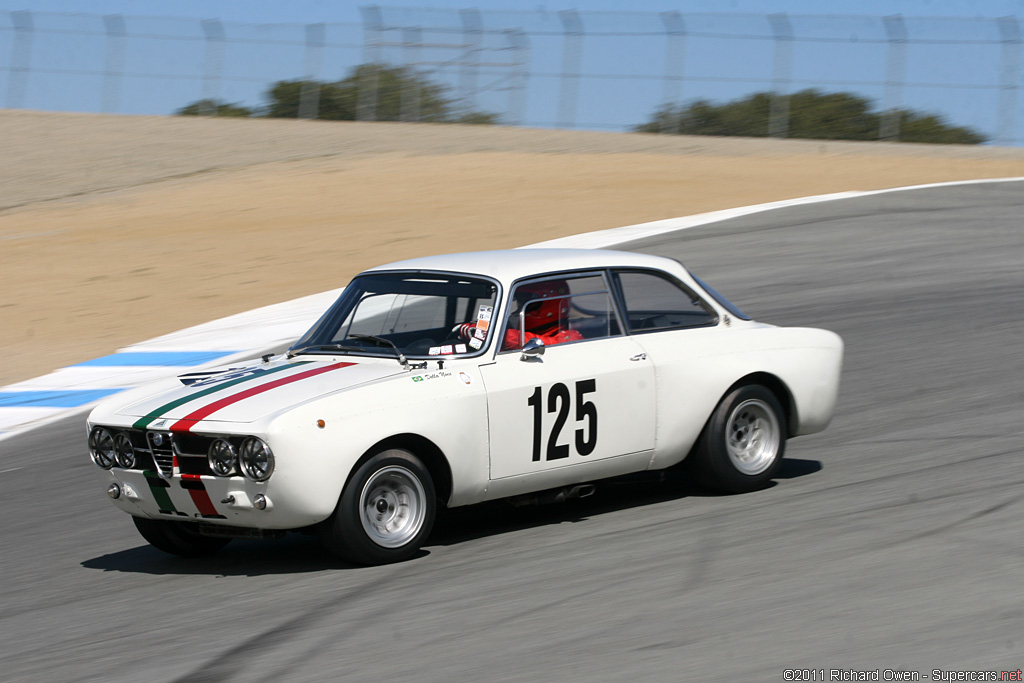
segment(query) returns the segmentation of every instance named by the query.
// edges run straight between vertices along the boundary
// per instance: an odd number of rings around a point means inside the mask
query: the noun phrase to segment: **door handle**
[[[644,353],[640,353],[635,355],[630,358],[631,361],[639,361],[646,360],[648,354]]]

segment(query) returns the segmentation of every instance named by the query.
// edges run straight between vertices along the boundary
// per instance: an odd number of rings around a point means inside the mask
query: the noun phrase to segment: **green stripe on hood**
[[[174,400],[157,408],[138,420],[133,425],[134,429],[144,429],[154,421],[158,419],[166,412],[185,404],[221,390],[256,379],[263,378],[270,374],[300,366],[312,361],[299,361],[294,363],[271,369],[225,382],[216,384],[191,395]]]

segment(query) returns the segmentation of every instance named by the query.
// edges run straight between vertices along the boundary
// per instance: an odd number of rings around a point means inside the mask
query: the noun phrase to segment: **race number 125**
[[[588,379],[575,382],[575,420],[579,426],[575,431],[574,445],[577,453],[582,456],[590,455],[596,449],[598,420],[597,409],[593,402],[586,400],[586,395],[596,391],[596,379]],[[564,383],[556,383],[548,389],[546,408],[547,413],[556,413],[555,420],[547,439],[544,459],[550,461],[569,457],[571,445],[558,443],[562,431],[569,417],[572,398],[569,388]],[[532,461],[541,461],[543,433],[542,419],[544,410],[543,389],[537,386],[527,401],[533,409],[533,440]]]

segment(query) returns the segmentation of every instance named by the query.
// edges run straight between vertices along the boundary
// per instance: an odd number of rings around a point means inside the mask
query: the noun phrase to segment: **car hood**
[[[134,427],[186,431],[198,421],[206,419],[221,422],[252,422],[287,407],[301,404],[318,397],[405,372],[396,361],[359,358],[303,356],[240,367],[223,368],[179,376],[180,386],[150,396],[119,409],[118,415],[135,418]]]

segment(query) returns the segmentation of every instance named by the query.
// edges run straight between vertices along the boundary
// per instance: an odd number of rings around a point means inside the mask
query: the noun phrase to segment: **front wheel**
[[[375,454],[356,470],[342,493],[334,513],[321,528],[321,540],[330,552],[349,561],[366,565],[379,565],[408,560],[419,550],[431,530],[436,512],[435,490],[428,470],[414,454],[401,449],[389,449]]]
[[[211,554],[221,549],[230,542],[230,538],[204,536],[192,530],[188,522],[174,522],[131,516],[137,529],[144,539],[156,548],[165,552],[183,557],[197,557]]]
[[[760,385],[747,385],[735,389],[723,398],[707,423],[699,439],[693,458],[696,472],[702,484],[709,488],[728,493],[742,493],[762,488],[777,474],[785,449],[784,413],[773,392]]]

